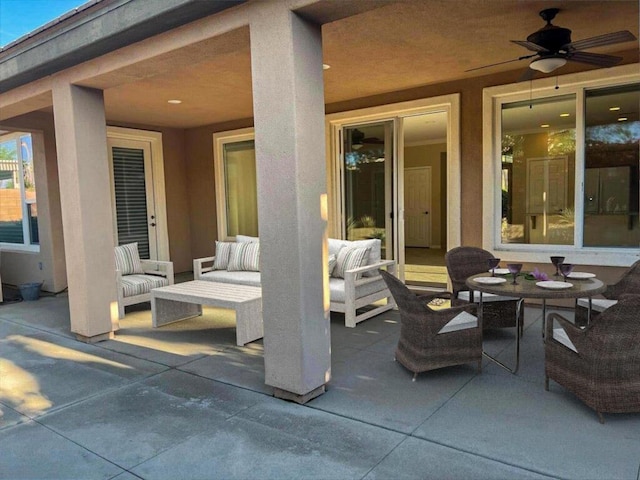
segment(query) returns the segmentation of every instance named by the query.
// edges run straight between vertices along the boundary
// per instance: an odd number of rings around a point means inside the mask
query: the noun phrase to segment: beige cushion
[[[214,270],[226,270],[228,267],[229,260],[233,242],[227,242],[215,241],[215,258],[213,266]]]
[[[155,275],[147,275],[145,274],[141,275],[136,274],[132,275],[128,275],[121,277],[121,286],[123,290],[123,297],[130,297],[150,293],[151,289],[169,285],[168,279],[164,277]]]
[[[259,248],[260,244],[256,242],[240,242],[232,244],[227,270],[231,272],[234,271],[259,271],[260,257],[259,259],[260,252]]]
[[[336,265],[331,276],[338,278],[344,278],[346,271],[361,267],[367,265],[367,262],[370,248],[350,248],[344,247],[338,252]],[[359,274],[356,278],[360,278]]]

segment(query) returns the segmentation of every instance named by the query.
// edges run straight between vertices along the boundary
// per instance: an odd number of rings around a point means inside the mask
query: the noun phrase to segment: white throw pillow
[[[228,265],[232,246],[234,242],[227,242],[215,241],[215,258],[213,268],[215,270],[227,270]]]
[[[227,270],[230,271],[260,271],[259,266],[259,243],[255,242],[241,242],[232,244]]]
[[[328,258],[328,270],[329,276],[332,276],[332,274],[337,264],[337,259],[336,255],[331,254]]]
[[[120,271],[120,275],[143,274],[144,273],[140,259],[138,249],[138,242],[132,243],[114,247],[116,269]]]
[[[332,276],[336,278],[344,278],[345,272],[349,270],[367,265],[369,252],[369,248],[352,248],[344,247],[338,253],[336,266],[333,271]],[[360,273],[355,277],[360,279]]]

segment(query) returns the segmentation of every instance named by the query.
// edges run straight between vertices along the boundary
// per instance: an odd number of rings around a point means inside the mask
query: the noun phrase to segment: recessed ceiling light
[[[331,68],[331,66],[327,64],[323,64],[323,70],[327,70]]]
[[[547,128],[551,125],[547,124],[541,124],[540,127],[543,128]]]
[[[569,117],[570,115],[570,113],[562,113],[561,112],[560,117]]]
[[[626,117],[619,117],[618,120],[619,122],[626,121],[629,119]]]
[[[181,100],[175,99],[171,99],[173,100],[168,100],[168,103],[171,104],[181,104],[182,102]]]
[[[616,107],[610,107],[609,110],[612,111],[619,111],[620,109],[620,107],[618,106],[614,106]]]

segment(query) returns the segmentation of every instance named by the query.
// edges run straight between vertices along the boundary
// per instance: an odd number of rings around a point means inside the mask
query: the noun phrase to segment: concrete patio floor
[[[75,341],[69,330],[67,297],[58,296],[27,302],[0,305],[0,478],[6,479],[308,479],[476,479],[555,478],[640,480],[640,415],[605,415],[606,423],[601,426],[595,413],[553,381],[550,392],[544,391],[544,354],[542,346],[540,309],[527,308],[520,372],[514,376],[487,360],[480,375],[472,365],[443,369],[420,375],[414,384],[412,375],[392,360],[399,329],[399,313],[390,311],[350,329],[344,328],[342,315],[332,316],[332,377],[326,393],[303,406],[274,399],[265,383],[261,341],[236,348],[232,312],[207,308],[203,317],[152,330],[148,304],[129,311],[115,340],[89,345]],[[484,348],[508,363],[513,351],[514,331],[504,330],[487,335]]]

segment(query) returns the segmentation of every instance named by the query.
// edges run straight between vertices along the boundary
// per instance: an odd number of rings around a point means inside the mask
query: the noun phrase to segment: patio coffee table
[[[264,337],[262,314],[261,287],[248,286],[196,280],[153,289],[151,293],[152,327],[156,327],[198,316],[202,314],[202,306],[208,306],[232,309],[236,311],[236,335],[237,345],[241,346]]]

